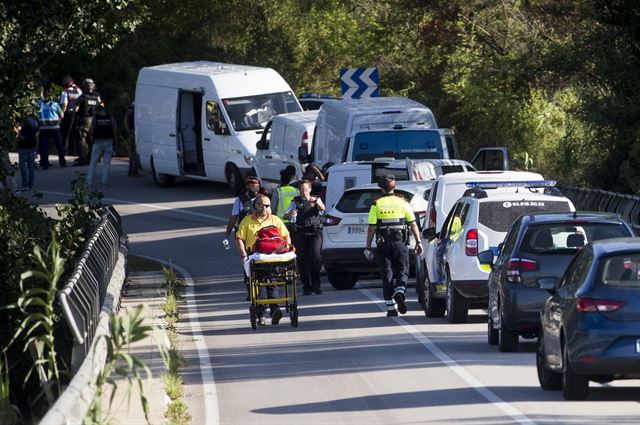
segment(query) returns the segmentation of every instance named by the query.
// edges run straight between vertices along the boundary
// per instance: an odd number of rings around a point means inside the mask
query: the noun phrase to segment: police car
[[[380,188],[375,184],[367,184],[349,189],[345,191],[335,206],[327,211],[324,216],[322,258],[322,262],[331,285],[337,289],[352,289],[361,275],[380,272],[376,261],[367,261],[363,254],[365,248],[368,229],[368,217],[370,208],[373,202],[382,195]],[[425,214],[429,191],[431,187],[431,181],[396,181],[395,194],[405,198],[416,216],[417,224]],[[411,253],[410,258],[411,265],[415,264],[415,256]],[[415,247],[415,241],[411,238],[409,248]]]
[[[435,254],[432,273],[433,279],[430,291],[425,298],[425,304],[432,303],[428,306],[434,314],[434,299],[438,298],[444,301],[448,322],[459,323],[466,321],[469,306],[486,307],[488,296],[488,287],[487,283],[490,270],[487,265],[481,265],[477,258],[478,252],[491,249],[496,255],[511,224],[521,215],[539,212],[569,212],[575,210],[573,204],[554,187],[556,181],[548,180],[537,181],[494,181],[466,182],[467,190],[451,209],[435,239]],[[440,315],[442,315],[442,301],[440,301]]]

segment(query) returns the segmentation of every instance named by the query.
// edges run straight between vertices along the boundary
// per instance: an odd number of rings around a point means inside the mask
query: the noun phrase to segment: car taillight
[[[539,265],[537,261],[521,258],[511,258],[507,263],[506,280],[511,283],[522,283],[521,272],[535,271],[539,269]]]
[[[426,211],[415,211],[414,214],[416,221],[417,224],[419,228],[422,224],[422,217],[424,217],[426,213]]]
[[[468,256],[476,256],[478,253],[478,231],[475,229],[471,229],[467,231],[465,242],[465,254]]]
[[[579,297],[576,302],[576,307],[578,311],[583,312],[602,312],[600,313],[611,312],[617,310],[621,308],[625,305],[624,301],[605,300],[601,299],[595,299],[587,297]]]
[[[436,211],[435,207],[433,207],[430,209],[429,216],[429,221],[427,227],[428,228],[435,228],[436,224]]]
[[[342,219],[338,217],[337,217],[327,214],[324,215],[325,221],[325,226],[333,226],[338,225],[341,221]]]
[[[302,136],[301,143],[301,147],[303,147],[308,154],[309,151],[308,146],[308,133],[305,131]]]

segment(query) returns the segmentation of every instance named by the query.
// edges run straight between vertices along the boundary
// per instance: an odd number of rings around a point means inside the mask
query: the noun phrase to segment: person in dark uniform
[[[394,317],[398,315],[398,311],[402,314],[406,313],[405,295],[409,271],[408,228],[410,228],[416,241],[415,254],[419,255],[423,252],[420,237],[414,214],[406,200],[400,196],[394,195],[395,183],[395,177],[391,175],[386,175],[379,178],[378,185],[382,190],[382,196],[373,203],[370,209],[368,223],[369,223],[366,247],[364,254],[370,261],[374,256],[371,249],[373,239],[376,235],[377,247],[375,256],[379,264],[383,282],[383,294],[387,308],[387,317]]]
[[[84,79],[82,86],[82,94],[77,100],[74,106],[73,110],[76,115],[77,126],[80,133],[80,138],[78,142],[78,159],[74,166],[79,165],[87,165],[91,149],[91,133],[94,115],[99,105],[105,107],[99,94],[95,89],[95,82],[91,79]]]
[[[322,294],[320,277],[322,236],[321,225],[319,214],[326,209],[320,197],[311,195],[312,186],[310,181],[303,180],[299,186],[300,196],[295,197],[284,215],[288,219],[293,223],[294,229],[292,240],[296,250],[298,268],[303,286],[303,295],[318,294]]]

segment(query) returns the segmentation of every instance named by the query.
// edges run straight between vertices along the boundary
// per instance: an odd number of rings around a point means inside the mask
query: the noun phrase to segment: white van
[[[296,180],[302,177],[303,168],[306,164],[300,163],[298,159],[298,151],[301,146],[309,153],[319,110],[306,111],[276,115],[267,125],[259,141],[256,145],[257,151],[253,164],[255,175],[262,181],[262,186],[270,190],[277,188],[280,183],[280,171],[290,165],[296,167],[296,174],[292,180]]]
[[[422,159],[457,158],[458,154],[452,130],[437,129],[436,120],[429,108],[413,100],[401,97],[378,97],[364,99],[326,100],[319,113],[310,157],[302,149],[299,156],[301,162],[312,162],[320,167],[329,162],[338,163],[361,160],[371,160],[382,157]]]
[[[405,159],[400,160],[386,159],[377,159],[373,161],[364,161],[350,162],[334,165],[329,168],[326,189],[325,204],[328,210],[333,208],[344,192],[349,188],[377,182],[379,177],[386,174],[393,174],[397,181],[409,180],[418,181],[432,180],[443,174],[457,172],[476,171],[468,161],[452,159],[417,160]]]
[[[136,144],[142,168],[152,172],[156,183],[160,186],[167,186],[172,184],[176,176],[180,176],[229,183],[234,194],[243,187],[243,177],[251,168],[256,149],[256,143],[270,118],[277,114],[302,111],[299,103],[286,81],[274,69],[201,61],[160,65],[141,69],[138,76],[135,99],[135,122]]]

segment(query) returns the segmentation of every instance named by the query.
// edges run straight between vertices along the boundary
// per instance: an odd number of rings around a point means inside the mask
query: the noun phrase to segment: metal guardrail
[[[577,210],[607,212],[616,213],[632,225],[636,233],[640,235],[640,196],[635,196],[596,189],[583,188],[572,186],[558,186],[564,195],[572,201]]]
[[[123,232],[120,216],[112,206],[103,211],[101,220],[89,241],[80,259],[72,276],[58,295],[58,299],[62,307],[64,316],[74,336],[74,348],[72,354],[72,380],[40,422],[40,425],[65,425],[82,423],[85,416],[95,395],[97,378],[104,368],[107,352],[107,340],[110,336],[109,322],[110,316],[119,306],[122,286],[125,280],[126,254],[128,242]]]
[[[104,303],[108,285],[118,258],[120,247],[125,244],[126,238],[123,234],[120,216],[113,207],[107,207],[103,213],[101,220],[89,241],[71,277],[58,295],[58,300],[61,306],[65,318],[74,338],[74,344],[71,362],[71,372],[75,373],[86,357],[93,341],[101,310]]]

